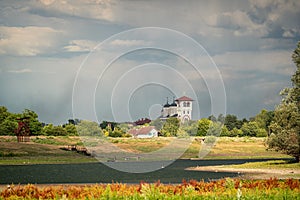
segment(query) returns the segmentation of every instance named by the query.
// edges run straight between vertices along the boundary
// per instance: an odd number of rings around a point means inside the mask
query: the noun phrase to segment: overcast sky
[[[103,120],[130,121],[145,117],[154,118],[158,116],[162,104],[166,103],[166,97],[172,102],[173,96],[178,97],[185,95],[194,98],[194,107],[193,118],[206,117],[211,114],[226,113],[234,114],[241,118],[254,116],[262,109],[272,110],[280,101],[279,93],[282,88],[290,86],[290,77],[296,69],[291,60],[291,54],[300,38],[300,0],[258,0],[168,1],[126,0],[122,1],[106,0],[25,0],[1,0],[0,7],[0,105],[6,106],[11,112],[20,112],[26,108],[36,111],[41,121],[55,124],[67,122],[72,117],[102,121]]]

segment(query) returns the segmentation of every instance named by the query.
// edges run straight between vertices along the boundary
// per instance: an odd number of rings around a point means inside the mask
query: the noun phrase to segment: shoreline
[[[199,171],[222,172],[230,172],[239,174],[238,178],[247,179],[267,179],[271,178],[284,179],[294,178],[292,179],[300,179],[300,169],[275,169],[261,168],[257,169],[251,168],[240,168],[228,167],[225,165],[219,165],[215,166],[205,166],[189,167],[184,170]]]

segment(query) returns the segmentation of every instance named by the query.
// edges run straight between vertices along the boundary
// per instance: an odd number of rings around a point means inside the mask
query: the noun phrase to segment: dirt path
[[[300,179],[300,170],[298,169],[266,169],[236,168],[228,167],[224,165],[219,165],[221,166],[204,166],[192,167],[185,169],[188,170],[202,171],[223,172],[232,172],[240,174],[239,178],[248,179],[268,179],[271,177],[275,177],[279,179],[284,179],[291,178]]]

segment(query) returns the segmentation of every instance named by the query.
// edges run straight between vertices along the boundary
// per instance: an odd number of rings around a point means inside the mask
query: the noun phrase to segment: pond
[[[178,160],[164,168],[156,171],[145,173],[128,173],[115,170],[101,163],[62,164],[48,164],[26,165],[0,165],[0,184],[25,184],[29,183],[36,184],[46,184],[69,183],[110,183],[114,182],[125,183],[138,183],[142,181],[147,182],[155,182],[159,180],[163,183],[181,183],[183,179],[188,180],[192,179],[205,181],[227,177],[236,177],[240,174],[235,173],[219,172],[187,171],[189,170],[183,170],[188,167],[217,165],[240,164],[248,162],[264,161],[268,159],[233,159],[229,160]]]

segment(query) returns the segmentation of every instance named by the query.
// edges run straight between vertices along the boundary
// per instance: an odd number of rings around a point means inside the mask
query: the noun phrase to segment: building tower
[[[169,105],[168,98],[166,104],[164,105],[163,106],[161,113],[160,119],[164,119],[164,120],[170,117],[176,117],[181,120],[180,121],[184,123],[185,122],[191,120],[192,116],[192,101],[194,100],[188,97],[184,96],[177,99],[176,100],[174,96],[173,99],[173,103]]]
[[[182,121],[180,122],[185,122],[191,120],[192,118],[192,105],[193,99],[190,98],[185,96],[183,96],[175,100],[177,104],[177,108],[178,118]]]

